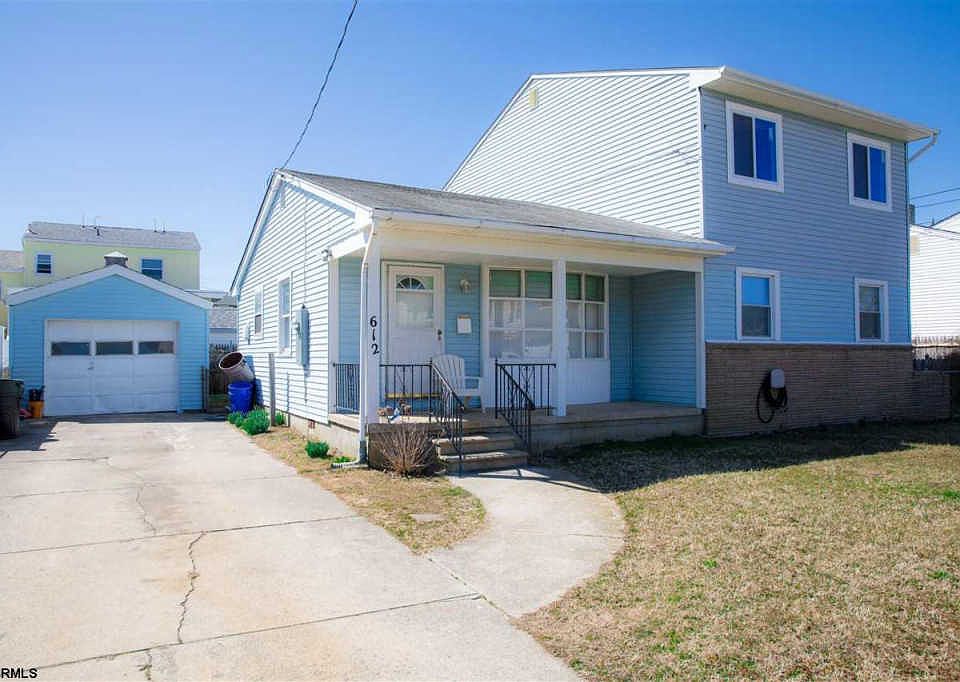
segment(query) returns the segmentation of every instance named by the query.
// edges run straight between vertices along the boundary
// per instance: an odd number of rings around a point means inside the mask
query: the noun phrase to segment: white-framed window
[[[53,272],[53,259],[52,254],[37,253],[35,259],[35,273],[39,275],[51,275]]]
[[[736,287],[736,311],[737,335],[739,340],[778,340],[780,336],[780,276],[779,271],[738,268]]]
[[[728,178],[730,183],[783,192],[783,161],[782,116],[727,100],[726,109]]]
[[[546,360],[552,356],[552,334],[553,322],[552,299],[552,273],[548,271],[515,269],[490,269],[489,274],[489,353],[492,358],[527,360]]]
[[[886,281],[861,279],[857,278],[855,284],[856,337],[859,342],[885,342],[888,338],[888,293]]]
[[[848,183],[849,201],[853,205],[888,211],[892,210],[890,192],[891,184],[890,147],[888,143],[868,138],[848,132],[847,139],[848,163]]]
[[[141,258],[141,273],[156,280],[163,281],[163,263],[162,259],[148,258]]]
[[[278,300],[278,313],[277,317],[278,335],[278,352],[285,353],[289,351],[291,347],[291,292],[290,279],[286,278],[279,281],[277,290]]]
[[[566,280],[568,351],[568,357],[572,359],[603,359],[606,354],[606,278],[601,275],[578,273],[567,273]]]
[[[263,328],[263,287],[259,287],[254,290],[254,310],[253,333],[256,335],[261,335]]]

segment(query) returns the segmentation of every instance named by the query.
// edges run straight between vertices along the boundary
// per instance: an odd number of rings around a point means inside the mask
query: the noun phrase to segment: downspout
[[[369,304],[368,300],[369,296],[368,274],[369,268],[369,256],[372,245],[377,236],[376,231],[377,222],[375,218],[371,218],[369,235],[364,250],[361,267],[360,296],[360,313],[361,329],[360,340],[361,344],[360,363],[360,408],[358,433],[359,443],[357,464],[367,463],[366,432],[367,394],[366,387],[371,369],[364,341],[364,321],[368,319]],[[379,371],[373,367],[374,372]]]
[[[911,270],[912,266],[909,254],[911,234],[911,217],[916,218],[910,214],[915,213],[908,198],[906,209],[906,237],[908,258],[907,259],[907,325],[908,336],[912,342],[913,337],[912,318],[913,309],[912,300],[912,289],[911,285],[912,275]],[[933,147],[938,140],[940,130],[932,131],[931,136],[925,144],[908,158],[905,164],[905,174],[906,196],[910,196],[909,165]]]
[[[938,130],[932,133],[926,144],[911,155],[908,160],[908,164],[913,162],[935,145],[941,132]]]

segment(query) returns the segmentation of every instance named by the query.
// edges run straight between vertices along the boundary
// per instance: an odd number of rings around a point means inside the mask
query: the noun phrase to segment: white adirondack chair
[[[462,357],[451,354],[434,355],[431,360],[434,367],[440,372],[460,398],[469,405],[469,398],[475,398],[481,402],[480,377],[469,377],[465,375],[465,363]],[[475,383],[476,387],[468,387],[467,383]]]

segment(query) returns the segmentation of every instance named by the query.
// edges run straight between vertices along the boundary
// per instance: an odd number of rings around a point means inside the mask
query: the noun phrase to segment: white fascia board
[[[700,256],[717,256],[732,253],[735,248],[718,243],[704,240],[689,243],[679,240],[671,240],[608,232],[604,232],[578,228],[558,227],[524,223],[437,215],[406,211],[377,209],[374,213],[374,218],[381,224],[393,221],[412,223],[422,223],[464,228],[484,229],[505,232],[573,238],[603,242],[610,242],[679,253],[694,254]]]
[[[17,305],[91,283],[110,276],[119,276],[141,285],[200,308],[210,310],[213,306],[212,302],[184,290],[154,279],[120,265],[111,265],[106,267],[49,283],[45,285],[24,289],[10,294],[8,301],[9,305]]]
[[[798,113],[853,129],[859,130],[891,139],[908,142],[927,138],[940,131],[935,129],[864,108],[845,101],[819,94],[724,66],[712,73],[704,72],[695,79],[699,86],[723,94],[738,97],[784,110]]]
[[[332,259],[338,259],[355,252],[365,247],[367,243],[367,236],[362,232],[358,231],[345,239],[338,242],[329,247]]]

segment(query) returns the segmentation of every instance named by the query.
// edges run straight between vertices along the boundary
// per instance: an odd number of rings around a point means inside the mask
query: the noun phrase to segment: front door
[[[443,307],[443,269],[439,267],[422,267],[389,266],[387,282],[388,290],[388,326],[387,353],[388,361],[393,364],[427,363],[432,356],[443,353],[444,348],[443,331],[444,324]]]

